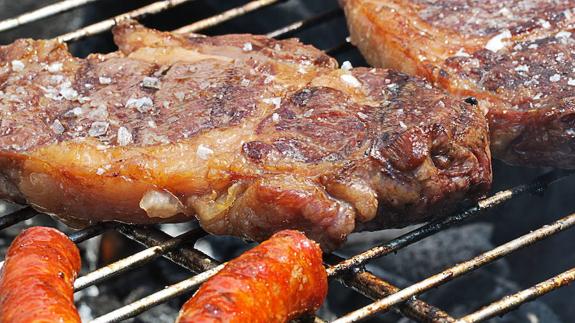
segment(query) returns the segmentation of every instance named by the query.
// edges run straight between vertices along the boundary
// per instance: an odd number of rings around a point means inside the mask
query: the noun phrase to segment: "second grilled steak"
[[[22,40],[0,49],[2,126],[0,131],[2,194],[14,200],[25,200],[40,209],[70,221],[98,221],[115,220],[132,223],[177,222],[196,216],[206,231],[261,240],[284,228],[301,229],[327,249],[337,247],[352,230],[386,228],[424,221],[428,216],[441,214],[463,199],[478,197],[487,190],[492,179],[486,122],[476,107],[430,86],[426,81],[383,69],[338,69],[335,61],[320,51],[294,40],[278,41],[261,36],[241,35],[190,38],[151,30],[135,24],[124,24],[113,31],[121,52],[80,59],[71,57],[65,46],[53,41]]]
[[[413,75],[420,75],[458,95],[477,97],[487,114],[490,125],[492,150],[494,156],[511,164],[534,166],[551,166],[575,169],[575,32],[575,2],[570,0],[505,0],[501,1],[465,0],[434,1],[428,0],[344,0],[344,5],[353,41],[372,65],[397,69]]]

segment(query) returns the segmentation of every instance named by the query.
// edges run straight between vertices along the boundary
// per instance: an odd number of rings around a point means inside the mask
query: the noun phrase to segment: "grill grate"
[[[477,322],[508,312],[522,304],[567,284],[575,280],[575,269],[568,270],[550,279],[486,306],[459,319],[455,319],[442,310],[416,298],[420,294],[527,246],[572,227],[575,223],[575,214],[567,216],[551,224],[547,225],[410,286],[400,289],[363,268],[369,261],[392,253],[443,230],[473,218],[478,217],[508,201],[529,193],[541,193],[551,184],[568,177],[571,173],[566,171],[553,171],[537,178],[532,182],[501,191],[452,216],[429,223],[392,240],[346,259],[333,255],[326,256],[326,267],[329,277],[375,301],[369,305],[341,317],[334,322],[354,322],[394,308],[407,317],[419,322]],[[146,249],[78,278],[74,287],[78,291],[120,275],[163,256],[194,273],[191,277],[95,319],[91,322],[118,322],[137,315],[152,307],[192,290],[219,271],[223,265],[192,246],[207,233],[198,226],[178,236],[174,237],[154,227],[144,227],[115,223],[93,225],[71,234],[69,238],[78,243],[102,234],[108,230],[115,230],[127,237],[144,245]],[[163,12],[194,0],[167,0],[157,1],[145,6],[57,37],[63,42],[72,42],[110,30],[116,22],[127,19],[136,19]],[[280,4],[291,0],[255,0],[180,28],[175,32],[188,33],[200,31],[263,8]],[[91,3],[98,0],[65,0],[49,6],[0,22],[0,31],[8,30]],[[294,35],[308,28],[326,23],[342,15],[341,9],[336,8],[290,24],[268,33],[270,37],[283,38]],[[28,206],[24,206],[19,210],[0,218],[0,230],[34,217],[38,213]],[[346,38],[339,44],[327,50],[331,55],[345,53],[354,48]],[[315,317],[315,322],[324,322],[319,318]]]

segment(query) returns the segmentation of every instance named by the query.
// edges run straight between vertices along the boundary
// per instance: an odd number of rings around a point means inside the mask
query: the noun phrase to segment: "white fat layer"
[[[168,191],[150,190],[145,193],[140,201],[139,205],[141,209],[145,210],[149,217],[158,218],[168,218],[176,215],[182,212],[183,207],[181,203],[177,197]]]

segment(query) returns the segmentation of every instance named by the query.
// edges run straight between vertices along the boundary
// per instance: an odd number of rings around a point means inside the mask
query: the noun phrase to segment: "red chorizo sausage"
[[[275,234],[268,240],[231,261],[217,274],[202,285],[193,297],[183,305],[177,323],[232,322],[286,322],[302,314],[315,312],[325,299],[327,291],[327,275],[322,263],[322,252],[318,245],[299,232],[287,230]]]
[[[73,302],[73,283],[80,269],[81,263],[79,251],[75,244],[65,235],[57,230],[45,227],[33,227],[22,232],[13,242],[8,250],[5,262],[0,274],[0,323],[46,323],[51,322],[80,323],[80,319]]]

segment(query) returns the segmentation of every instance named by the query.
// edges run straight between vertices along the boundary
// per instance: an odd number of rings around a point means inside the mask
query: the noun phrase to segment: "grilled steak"
[[[196,216],[206,231],[262,240],[283,228],[301,229],[327,249],[338,246],[352,230],[385,228],[423,221],[431,214],[441,214],[465,198],[476,198],[488,189],[491,179],[487,124],[476,107],[430,86],[426,81],[383,69],[338,69],[335,61],[320,51],[295,40],[278,41],[261,36],[241,35],[190,38],[151,30],[132,23],[119,26],[114,32],[120,52],[81,59],[71,57],[65,45],[52,41],[21,40],[0,49],[1,114],[0,149],[2,196],[18,201],[24,201],[70,222],[115,220],[132,223],[179,222]]]
[[[534,166],[551,166],[575,169],[575,33],[575,2],[570,0],[506,0],[502,1],[462,0],[439,1],[423,0],[343,0],[353,41],[372,65],[397,69],[410,74],[423,76],[455,94],[476,97],[487,113],[491,134],[491,147],[494,156],[511,164]]]

